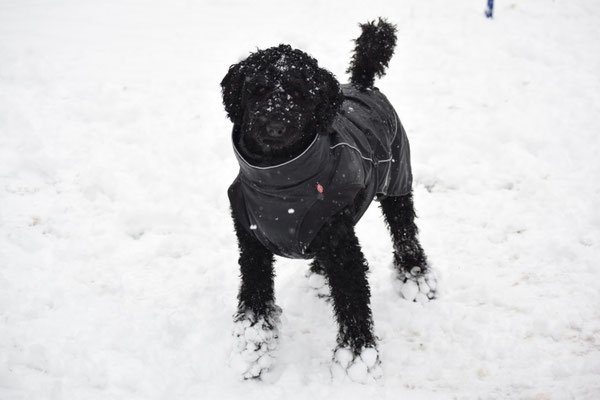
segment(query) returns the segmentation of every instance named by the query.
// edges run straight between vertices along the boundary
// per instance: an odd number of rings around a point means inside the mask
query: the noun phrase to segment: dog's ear
[[[236,125],[240,125],[243,117],[242,102],[242,93],[245,77],[244,69],[245,65],[244,61],[230,66],[230,67],[228,72],[221,82],[223,102],[225,109],[230,120]]]
[[[343,95],[341,91],[339,83],[333,74],[325,69],[319,68],[318,76],[320,100],[320,104],[317,108],[316,117],[318,132],[329,133],[329,129],[331,124],[342,104],[343,100]]]

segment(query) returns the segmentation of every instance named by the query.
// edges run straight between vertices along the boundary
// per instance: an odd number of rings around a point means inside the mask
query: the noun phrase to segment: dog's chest
[[[327,219],[352,202],[359,190],[363,189],[370,178],[362,164],[360,157],[352,152],[332,150],[326,137],[321,137],[313,145],[321,149],[314,148],[314,154],[307,154],[293,163],[276,168],[256,171],[242,171],[228,191],[235,217],[264,245],[276,254],[290,258],[311,258],[307,250],[315,235]]]
[[[333,123],[334,133],[328,136],[319,135],[307,150],[295,159],[281,165],[270,167],[256,167],[248,164],[236,150],[236,155],[240,164],[240,173],[229,189],[229,195],[234,215],[263,245],[278,255],[290,258],[311,258],[308,248],[318,231],[328,219],[347,206],[355,206],[354,201],[360,191],[364,192],[364,202],[353,209],[356,223],[368,207],[376,193],[387,195],[401,195],[409,192],[412,181],[407,139],[392,107],[378,91],[364,95],[345,87],[347,97],[343,112]]]

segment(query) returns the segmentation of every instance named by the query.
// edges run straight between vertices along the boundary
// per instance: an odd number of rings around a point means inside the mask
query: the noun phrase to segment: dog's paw
[[[246,379],[258,378],[265,372],[271,369],[274,361],[274,353],[277,347],[277,343],[279,335],[281,309],[275,305],[273,312],[266,318],[263,317],[256,319],[250,316],[246,316],[242,317],[235,322],[233,334],[236,341],[231,357],[231,366]]]
[[[320,273],[312,271],[308,271],[306,275],[308,282],[309,287],[315,292],[318,297],[323,298],[330,298],[330,290],[328,282],[326,276]]]
[[[400,274],[399,278],[401,282],[400,289],[400,294],[405,300],[422,303],[425,303],[436,298],[437,296],[437,278],[431,269],[426,270],[424,273],[420,267],[413,267],[409,272],[405,272]]]
[[[351,349],[344,347],[338,347],[334,353],[331,371],[334,379],[343,381],[347,378],[355,382],[363,384],[373,382],[383,377],[383,372],[377,349],[370,347],[366,347],[361,350],[360,354],[355,354]]]

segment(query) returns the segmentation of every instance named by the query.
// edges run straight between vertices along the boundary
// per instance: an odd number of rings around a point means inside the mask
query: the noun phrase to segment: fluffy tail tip
[[[380,17],[377,22],[373,21],[360,25],[362,32],[359,38],[355,40],[355,50],[347,72],[351,75],[350,79],[351,83],[363,90],[373,87],[375,76],[380,78],[385,74],[385,70],[393,54],[396,43],[396,26],[388,22]]]

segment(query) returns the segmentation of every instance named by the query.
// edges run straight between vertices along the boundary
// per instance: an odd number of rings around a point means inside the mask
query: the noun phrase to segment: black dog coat
[[[351,85],[341,85],[342,91],[345,98],[340,111],[334,120],[331,133],[327,135],[318,134],[310,146],[301,154],[292,160],[276,166],[262,167],[253,166],[243,158],[234,144],[234,150],[240,166],[240,172],[228,191],[233,213],[239,222],[266,247],[275,254],[290,258],[313,258],[307,248],[319,230],[328,219],[345,207],[353,204],[358,192],[365,191],[364,202],[355,206],[354,223],[358,222],[376,194],[384,196],[398,196],[407,194],[411,191],[412,179],[409,144],[404,130],[393,108],[385,96],[376,89],[361,92]]]

